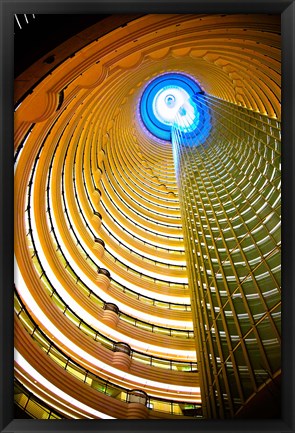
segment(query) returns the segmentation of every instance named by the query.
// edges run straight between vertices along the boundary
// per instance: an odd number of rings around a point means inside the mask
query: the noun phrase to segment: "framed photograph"
[[[1,2],[1,10],[1,238],[1,432],[56,431],[177,431],[294,432],[294,317],[293,272],[294,250],[294,1],[256,1],[118,2],[99,1],[47,2]]]

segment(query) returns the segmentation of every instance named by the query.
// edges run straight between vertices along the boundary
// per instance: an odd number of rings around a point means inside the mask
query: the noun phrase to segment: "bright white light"
[[[74,398],[60,389],[58,388],[45,378],[27,362],[25,358],[14,348],[14,358],[17,364],[21,367],[32,377],[39,383],[49,390],[54,394],[58,396],[63,400],[69,403],[69,404],[86,412],[97,418],[110,419],[115,419],[111,416],[99,411],[92,408]]]
[[[89,362],[101,369],[110,373],[120,376],[122,372],[95,358],[87,353],[64,335],[50,320],[39,306],[31,293],[24,280],[15,257],[15,280],[18,291],[22,299],[24,299],[29,310],[34,311],[34,315],[43,326],[48,331],[48,335],[52,335],[58,341],[80,356],[80,358]],[[65,301],[75,312],[82,317],[85,317],[85,321],[105,334],[117,341],[124,341],[139,351],[143,351],[148,354],[153,353],[162,356],[164,355],[171,356],[176,359],[196,362],[196,355],[193,350],[171,349],[158,346],[148,343],[149,344],[137,340],[110,328],[93,317],[77,303],[71,297],[67,296],[67,292],[63,292]],[[160,383],[146,380],[126,373],[125,377],[131,380],[143,383],[147,385],[158,386],[167,389],[167,384],[164,385]],[[176,391],[183,391],[187,387],[175,386]]]
[[[167,125],[173,125],[177,115],[177,123],[181,126],[187,126],[192,125],[195,121],[196,116],[193,109],[192,105],[188,102],[190,95],[182,88],[178,86],[165,86],[157,92],[154,98],[153,103],[153,110],[154,114],[159,121]],[[185,107],[181,111],[180,109],[185,103]]]

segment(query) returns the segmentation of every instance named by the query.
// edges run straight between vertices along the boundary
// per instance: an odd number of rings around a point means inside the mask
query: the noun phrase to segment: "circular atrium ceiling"
[[[169,141],[171,140],[171,128],[174,125],[183,129],[188,128],[192,130],[197,128],[200,116],[199,111],[191,99],[193,95],[202,91],[202,90],[195,80],[184,74],[175,72],[163,74],[151,80],[145,88],[140,99],[140,115],[144,125],[155,137]]]

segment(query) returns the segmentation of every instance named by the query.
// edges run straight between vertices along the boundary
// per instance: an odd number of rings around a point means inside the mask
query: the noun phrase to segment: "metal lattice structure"
[[[196,107],[200,109],[205,104],[209,106],[213,125],[210,135],[205,142],[199,139],[201,134],[185,133],[176,128],[173,132],[173,145],[176,164],[186,248],[198,362],[205,414],[210,417],[232,417],[264,385],[280,374],[281,260],[280,187],[281,183],[280,142],[280,121],[203,94],[195,98]]]

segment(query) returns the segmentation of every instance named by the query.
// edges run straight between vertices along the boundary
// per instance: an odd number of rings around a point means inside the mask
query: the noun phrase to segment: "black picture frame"
[[[1,244],[0,255],[1,298],[0,305],[1,334],[0,345],[1,366],[0,379],[0,432],[77,432],[106,431],[116,433],[140,431],[157,433],[161,431],[212,432],[291,432],[295,431],[294,370],[295,325],[294,320],[294,243],[294,182],[295,176],[294,153],[294,127],[295,123],[294,108],[295,94],[294,89],[295,1],[284,1],[250,0],[246,1],[230,0],[223,1],[173,0],[158,0],[110,1],[106,0],[70,1],[18,1],[0,0],[1,64],[0,76],[1,96],[0,197],[0,240]],[[13,75],[13,34],[14,14],[31,13],[37,14],[86,13],[106,14],[121,13],[140,13],[271,13],[281,14],[282,34],[282,136],[283,147],[282,158],[283,227],[282,234],[283,339],[282,388],[282,418],[277,420],[243,420],[205,421],[184,420],[177,422],[173,420],[47,420],[13,419],[13,290],[14,284],[13,257]]]

